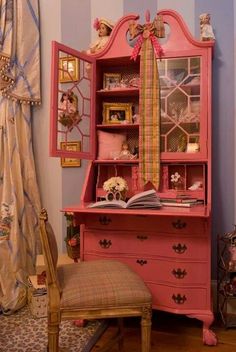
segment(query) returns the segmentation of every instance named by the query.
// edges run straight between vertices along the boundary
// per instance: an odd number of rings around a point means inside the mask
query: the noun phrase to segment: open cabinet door
[[[96,62],[94,58],[83,53],[70,48],[54,41],[52,45],[51,84],[50,129],[50,155],[58,157],[86,159],[94,159],[95,153],[95,140],[94,136],[95,126],[95,108],[93,103],[95,96],[95,68]]]

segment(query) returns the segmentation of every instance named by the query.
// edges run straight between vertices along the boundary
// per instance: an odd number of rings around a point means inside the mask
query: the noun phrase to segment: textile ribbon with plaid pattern
[[[160,115],[159,80],[157,64],[157,59],[163,54],[163,50],[158,42],[157,37],[164,37],[164,25],[161,16],[157,15],[152,23],[150,21],[150,16],[149,12],[146,12],[146,24],[142,25],[137,24],[134,21],[130,23],[129,30],[131,38],[138,37],[132,53],[131,59],[136,60],[140,51],[140,87],[139,110],[140,119],[139,134],[140,147],[139,154],[140,163],[139,172],[139,178],[142,185],[144,185],[151,182],[157,190],[158,189],[160,180]]]

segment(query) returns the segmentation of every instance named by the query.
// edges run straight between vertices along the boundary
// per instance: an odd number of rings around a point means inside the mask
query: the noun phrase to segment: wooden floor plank
[[[202,323],[196,319],[192,319],[182,316],[160,312],[155,312],[153,318],[151,352],[172,352],[176,351],[181,352],[209,352],[209,346],[203,345],[202,340]],[[213,331],[217,334],[218,340],[217,346],[212,347],[211,352],[229,352],[236,351],[236,328],[226,329],[218,320],[212,327]],[[139,321],[136,319],[125,319],[125,351],[130,352],[138,352],[141,350],[140,345],[140,330]],[[107,330],[97,344],[96,344],[91,352],[95,352],[108,341],[111,335],[114,334],[116,327],[114,322],[112,322]],[[118,352],[118,347],[114,346],[109,352]]]

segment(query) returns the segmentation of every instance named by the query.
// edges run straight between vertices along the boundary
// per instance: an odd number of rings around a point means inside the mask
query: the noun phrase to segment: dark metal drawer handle
[[[172,226],[176,229],[181,229],[185,228],[187,224],[185,223],[187,222],[184,222],[179,219],[175,222],[172,222]]]
[[[172,270],[172,274],[178,279],[183,279],[187,274],[186,270],[184,268],[183,270],[180,268],[176,269],[174,269]]]
[[[136,262],[142,266],[146,264],[147,264],[147,260],[138,259]]]
[[[148,236],[144,235],[137,235],[137,239],[139,239],[141,241],[147,240],[148,238]]]
[[[103,239],[105,240],[100,240],[99,243],[99,245],[103,248],[107,249],[108,248],[112,245],[112,241],[111,240]]]
[[[100,216],[99,219],[100,224],[105,225],[109,225],[109,224],[111,221],[111,219],[106,216]]]
[[[178,295],[173,294],[172,297],[173,301],[177,304],[184,304],[187,299],[185,295],[181,296],[181,294],[176,294]]]
[[[187,249],[187,247],[184,243],[183,245],[179,243],[178,245],[173,245],[172,247],[175,252],[179,254],[183,254]]]

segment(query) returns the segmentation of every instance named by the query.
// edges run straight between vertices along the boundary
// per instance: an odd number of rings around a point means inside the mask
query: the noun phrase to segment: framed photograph
[[[104,102],[103,105],[103,124],[128,124],[132,122],[132,103],[108,103]]]
[[[72,142],[61,142],[61,149],[72,151],[80,151],[81,149],[81,142],[79,141],[76,141]],[[61,166],[64,167],[80,167],[81,165],[81,161],[80,159],[72,158],[61,158]]]
[[[121,78],[121,74],[117,73],[104,73],[103,78],[103,89],[111,90],[115,88],[120,86]]]
[[[77,58],[69,56],[65,57],[61,57],[59,60],[59,82],[62,83],[67,83],[77,81],[79,80],[79,61]]]

